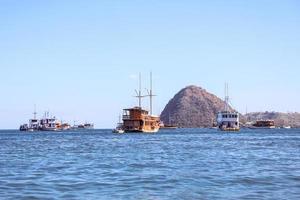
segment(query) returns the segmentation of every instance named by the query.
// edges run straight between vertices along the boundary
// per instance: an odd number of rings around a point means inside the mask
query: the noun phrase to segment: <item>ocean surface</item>
[[[210,129],[179,129],[175,130],[163,130],[156,134],[128,134],[120,135],[112,134],[110,130],[101,130],[66,132],[54,132],[23,133],[16,131],[0,131],[0,199],[122,199],[158,199],[258,199],[290,199],[300,200],[300,130],[295,129],[287,130],[244,130],[239,133],[225,133]]]

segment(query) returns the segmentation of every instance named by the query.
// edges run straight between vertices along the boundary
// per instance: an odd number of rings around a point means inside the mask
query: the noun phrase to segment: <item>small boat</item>
[[[22,131],[28,131],[28,124],[24,124],[20,126],[19,130]]]
[[[20,131],[26,131],[31,132],[38,131],[39,129],[39,125],[40,127],[39,121],[36,117],[37,113],[36,110],[36,106],[34,106],[34,111],[33,115],[34,115],[33,119],[29,119],[29,123],[28,124],[24,124],[20,126]]]
[[[71,125],[70,124],[61,122],[62,123],[57,123],[56,125],[58,129],[62,131],[66,131],[71,129]]]
[[[121,134],[125,132],[123,128],[123,123],[121,123],[121,114],[119,117],[119,121],[115,129],[114,128],[112,132],[115,133]]]
[[[94,124],[90,123],[84,123],[83,125],[84,129],[94,129]]]
[[[274,129],[276,128],[274,120],[257,120],[253,125],[248,128],[252,129]]]
[[[83,123],[85,124],[81,124],[77,126],[77,129],[94,129],[94,125],[90,123]]]
[[[160,123],[160,129],[177,129],[178,127],[178,126],[174,124],[172,118],[171,120],[170,112],[168,118],[168,123],[167,124],[162,121]]]
[[[222,111],[218,112],[217,117],[217,127],[222,131],[240,131],[239,113],[234,111],[230,111],[229,106],[229,101],[228,88],[228,84],[226,84],[225,87],[225,107],[224,111]]]
[[[160,129],[175,129],[179,128],[175,125],[169,124],[165,124],[162,122],[160,122]]]
[[[287,129],[291,129],[291,126],[285,126],[282,128]]]
[[[115,129],[114,128],[112,132],[115,133],[121,134],[126,132],[122,129],[118,128]]]
[[[178,129],[178,127],[174,125],[163,125],[165,126],[160,126],[160,129]]]

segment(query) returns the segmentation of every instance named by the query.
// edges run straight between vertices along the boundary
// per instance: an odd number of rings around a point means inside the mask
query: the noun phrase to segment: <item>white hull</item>
[[[58,131],[58,129],[56,128],[42,128],[41,131]]]
[[[113,130],[113,134],[114,133],[122,134],[126,132],[123,130]]]

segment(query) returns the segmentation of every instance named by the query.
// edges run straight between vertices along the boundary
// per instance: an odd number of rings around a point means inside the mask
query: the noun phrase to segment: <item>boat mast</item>
[[[228,87],[228,83],[225,83],[225,111],[228,112],[229,110],[229,94],[228,89],[229,91]]]
[[[152,115],[153,109],[153,99],[152,84],[152,72],[150,72],[150,96],[149,94],[150,98],[150,115]]]
[[[154,95],[153,95],[152,80],[152,72],[150,72],[150,95],[149,93],[150,101],[150,115],[152,115],[153,111],[153,99]]]
[[[36,109],[36,104],[34,104],[34,113],[33,113],[34,115],[34,119],[36,119],[37,114]]]
[[[142,89],[141,78],[141,73],[139,73],[139,91],[135,90],[135,91],[137,95],[137,96],[134,97],[138,98],[139,106],[139,108],[142,108],[142,98],[146,96],[142,96],[142,92],[141,89],[142,91],[141,87]]]
[[[153,92],[153,85],[152,76],[152,72],[150,72],[150,90],[151,91],[147,90],[148,91],[148,95],[150,98],[150,115],[154,114],[153,113],[153,97],[157,95],[154,95]]]

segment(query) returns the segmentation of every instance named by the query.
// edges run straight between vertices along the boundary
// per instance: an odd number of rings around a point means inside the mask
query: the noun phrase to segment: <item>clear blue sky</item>
[[[258,0],[246,1],[236,0],[188,1],[134,0],[94,1],[84,0],[80,1],[66,0],[32,1],[0,0],[0,69],[1,74],[0,85],[1,96],[0,103],[0,128],[18,128],[20,123],[25,123],[33,111],[33,105],[36,104],[40,116],[44,110],[48,110],[59,118],[72,122],[73,120],[94,122],[98,128],[113,127],[122,108],[136,105],[136,100],[132,97],[137,86],[136,75],[141,71],[145,79],[144,88],[148,82],[148,74],[151,69],[154,74],[154,88],[157,95],[155,102],[155,111],[158,115],[177,91],[188,85],[198,85],[223,98],[224,82],[229,82],[231,99],[234,106],[243,113],[248,106],[248,111],[300,111],[300,0]]]

